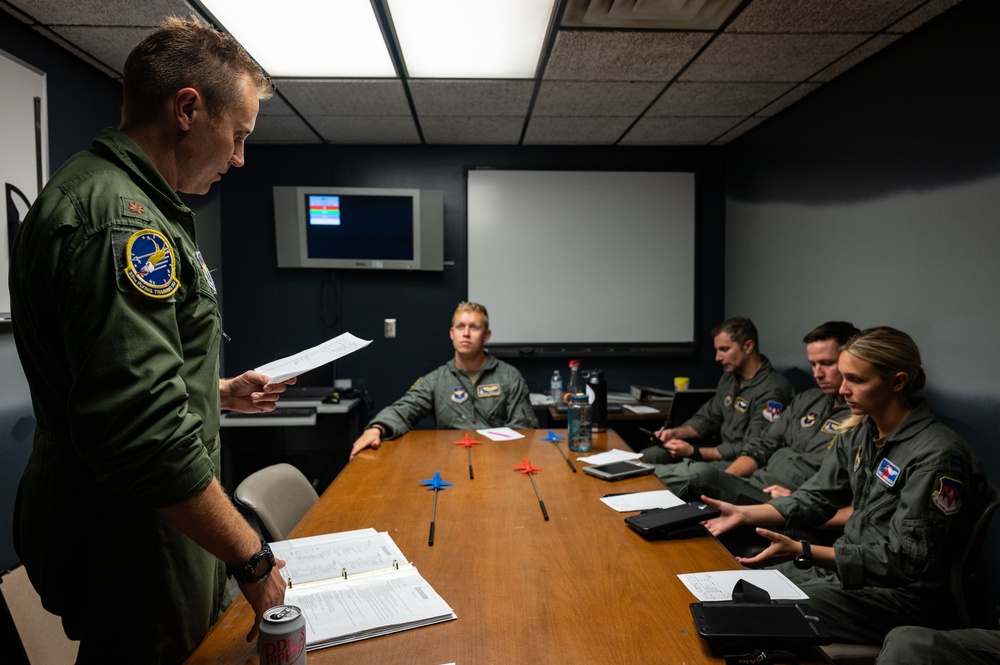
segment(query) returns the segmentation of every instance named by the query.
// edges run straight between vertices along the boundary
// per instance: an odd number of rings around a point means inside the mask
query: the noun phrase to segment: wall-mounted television
[[[443,193],[439,190],[377,188],[275,186],[273,190],[277,262],[279,267],[304,268],[334,268],[443,271]]]

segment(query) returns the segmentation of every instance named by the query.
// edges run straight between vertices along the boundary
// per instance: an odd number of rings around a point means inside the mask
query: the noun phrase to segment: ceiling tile
[[[726,28],[727,32],[831,33],[880,32],[926,0],[793,0],[755,0]]]
[[[813,76],[808,80],[816,82],[828,82],[898,39],[902,35],[896,34],[880,34],[873,37]]]
[[[890,27],[890,31],[894,32],[907,33],[915,29],[935,16],[957,4],[961,0],[931,0],[920,7]]]
[[[741,120],[736,118],[644,118],[638,121],[620,142],[620,145],[663,145],[706,144],[711,142],[733,128]]]
[[[748,116],[759,110],[792,88],[795,84],[787,83],[676,82],[672,84],[648,111],[646,116]]]
[[[248,139],[248,145],[266,143],[322,143],[320,137],[305,124],[297,115],[258,115],[256,124],[253,131]],[[252,160],[252,150],[250,156]]]
[[[481,144],[485,145],[498,144],[514,145],[519,142],[524,122],[522,116],[486,117],[476,117],[420,116],[421,131],[427,144]]]
[[[487,80],[434,80],[423,79],[409,81],[409,88],[415,109],[421,118],[428,116],[517,116],[522,119],[528,111],[535,83],[533,81]]]
[[[277,92],[268,99],[260,102],[259,115],[296,115],[294,110]]]
[[[743,121],[714,141],[709,145],[723,145],[754,128],[767,119],[763,117],[748,118]]]
[[[135,46],[152,31],[152,27],[73,27],[53,26],[52,30],[86,52],[121,77],[127,57]]]
[[[356,116],[339,116],[315,115],[307,118],[310,124],[323,136],[324,140],[333,143],[362,144],[417,144],[421,141],[411,116],[378,116],[374,115]]]
[[[110,0],[88,1],[26,0],[5,0],[40,22],[50,25],[72,25],[83,26],[110,25],[138,27],[155,27],[167,16],[187,17],[196,11],[186,0]]]
[[[802,83],[754,115],[762,117],[770,117],[778,113],[820,87],[819,83]]]
[[[532,116],[523,140],[525,145],[612,145],[617,141],[633,121],[634,117],[544,117]]]
[[[564,82],[542,81],[533,111],[533,116],[608,116],[637,115],[650,104],[664,86],[659,83],[603,82]]]
[[[852,49],[866,39],[866,35],[786,35],[730,34],[726,33],[719,36],[692,64],[682,75],[681,81],[779,81],[796,82],[806,79]]]
[[[710,33],[597,31],[559,30],[544,75],[544,80],[639,81],[669,81],[710,38]]]
[[[395,79],[276,79],[275,84],[288,101],[306,116],[313,114],[355,116],[411,116],[401,80]]]
[[[96,68],[107,76],[116,80],[121,80],[121,72],[110,67],[62,36],[56,33],[50,28],[43,26],[35,25],[32,29],[54,42],[85,62]]]

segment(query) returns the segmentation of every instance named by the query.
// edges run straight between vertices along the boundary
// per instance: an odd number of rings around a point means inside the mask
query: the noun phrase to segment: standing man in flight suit
[[[462,301],[453,315],[450,335],[455,351],[454,358],[415,382],[399,400],[377,413],[354,444],[351,453],[352,460],[364,448],[378,448],[382,441],[400,437],[425,416],[432,414],[439,429],[479,429],[504,426],[527,429],[538,428],[538,423],[531,406],[527,385],[519,372],[514,367],[487,354],[484,347],[491,335],[487,310],[482,304]]]

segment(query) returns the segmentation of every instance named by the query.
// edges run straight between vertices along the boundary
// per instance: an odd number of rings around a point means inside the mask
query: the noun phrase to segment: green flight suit
[[[776,484],[794,491],[818,470],[828,452],[833,448],[840,426],[850,415],[850,409],[834,395],[827,395],[817,387],[795,396],[779,419],[758,435],[745,438],[743,454],[753,458],[759,467],[748,478],[737,477],[725,471],[726,466],[703,462],[692,462],[688,467],[688,475],[684,478],[678,473],[671,474],[670,490],[687,500],[697,500],[703,494],[735,504],[756,504],[770,502],[771,496],[762,490]],[[668,465],[667,472],[671,471],[676,465]]]
[[[909,624],[939,628],[948,626],[951,602],[947,584],[951,561],[968,538],[971,524],[978,512],[986,480],[979,459],[963,440],[936,419],[924,401],[919,400],[903,423],[878,447],[875,442],[877,432],[869,417],[843,437],[852,455],[827,455],[819,471],[790,496],[777,498],[769,502],[795,527],[820,525],[832,516],[838,508],[853,503],[854,512],[834,545],[837,572],[816,568],[801,570],[788,563],[777,566],[809,596],[808,604],[817,612],[836,641],[879,644],[892,627]]]
[[[923,627],[911,626],[900,626],[891,630],[887,635],[878,658],[878,665],[1000,665],[1000,631],[993,629],[980,629],[976,628],[939,631]]]
[[[31,208],[15,239],[10,277],[14,337],[30,389],[37,422],[33,450],[20,484],[15,519],[15,546],[46,609],[60,616],[68,636],[81,641],[79,662],[179,663],[194,649],[222,609],[225,581],[223,564],[161,518],[153,509],[173,505],[203,491],[217,472],[219,460],[219,359],[220,317],[212,283],[196,245],[193,215],[132,140],[115,128],[99,133],[91,150],[75,155],[53,176]]]
[[[538,423],[530,403],[529,390],[519,371],[510,365],[492,356],[487,356],[487,360],[474,386],[465,371],[457,369],[453,359],[421,378],[396,402],[378,412],[366,427],[378,423],[387,429],[387,438],[399,438],[425,416],[433,415],[438,429],[471,430],[505,426],[517,429],[538,429]]]
[[[762,364],[753,377],[745,381],[733,374],[723,373],[714,395],[684,424],[696,430],[702,439],[718,436],[722,441],[717,445],[723,461],[709,462],[724,470],[731,461],[743,453],[745,442],[758,436],[769,426],[780,419],[783,410],[794,394],[793,387],[785,377],[773,369],[768,359],[762,356]],[[675,459],[660,445],[653,445],[641,451],[643,455],[642,461],[656,465],[656,474],[671,490],[675,485],[680,488],[690,476],[692,466],[702,463],[691,459]]]

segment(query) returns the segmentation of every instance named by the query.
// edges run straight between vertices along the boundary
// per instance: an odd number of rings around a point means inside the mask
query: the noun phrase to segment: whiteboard
[[[603,347],[619,350],[663,344],[694,344],[695,286],[695,173],[684,172],[529,171],[477,169],[468,171],[468,298],[485,305],[490,313],[492,336],[489,345]]]
[[[29,205],[37,197],[39,190],[39,177],[44,182],[48,176],[46,81],[45,74],[0,50],[0,126],[0,185],[5,200],[1,205],[3,222],[0,226],[0,316],[5,316],[11,311],[8,279],[10,236],[18,221],[23,219]],[[38,123],[36,132],[36,105]]]

